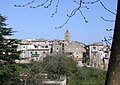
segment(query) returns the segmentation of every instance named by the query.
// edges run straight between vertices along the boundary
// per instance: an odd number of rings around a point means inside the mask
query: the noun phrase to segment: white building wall
[[[44,57],[45,57],[45,55],[50,53],[51,46],[49,46],[49,42],[47,41],[43,42],[42,40],[41,42],[39,41],[32,42],[32,40],[27,41],[26,39],[26,41],[21,43],[22,44],[18,46],[18,50],[21,51],[20,57],[23,58],[36,59],[38,60]],[[36,53],[38,54],[35,54]]]

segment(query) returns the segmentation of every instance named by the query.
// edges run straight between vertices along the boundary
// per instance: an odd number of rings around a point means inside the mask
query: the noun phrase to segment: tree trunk
[[[105,85],[120,85],[120,0],[118,0],[117,12],[116,17],[114,29],[113,42],[112,41],[111,53],[109,63],[108,69],[106,77]]]

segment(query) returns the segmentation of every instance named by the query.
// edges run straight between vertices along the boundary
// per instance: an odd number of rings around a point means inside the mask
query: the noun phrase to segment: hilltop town
[[[86,45],[84,43],[77,41],[72,41],[71,39],[70,32],[67,30],[64,35],[64,40],[59,40],[57,39],[53,40],[43,39],[45,38],[37,39],[31,39],[21,40],[21,41],[18,47],[18,51],[21,51],[20,58],[21,56],[22,60],[16,60],[17,63],[30,63],[32,61],[41,61],[48,55],[56,55],[65,54],[69,57],[72,57],[72,59],[78,62],[78,66],[80,66],[80,67],[85,65],[87,66],[99,68],[107,70],[108,66],[108,62],[110,57],[110,46],[108,46],[104,45],[102,42],[96,42],[92,44]]]

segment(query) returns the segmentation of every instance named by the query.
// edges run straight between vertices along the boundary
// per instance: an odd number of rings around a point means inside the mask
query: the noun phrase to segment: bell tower
[[[64,38],[66,41],[70,42],[70,32],[67,30],[66,30]]]

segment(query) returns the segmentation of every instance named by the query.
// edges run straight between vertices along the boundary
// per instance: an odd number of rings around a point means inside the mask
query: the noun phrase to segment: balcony
[[[31,57],[39,57],[39,54],[32,54]]]

